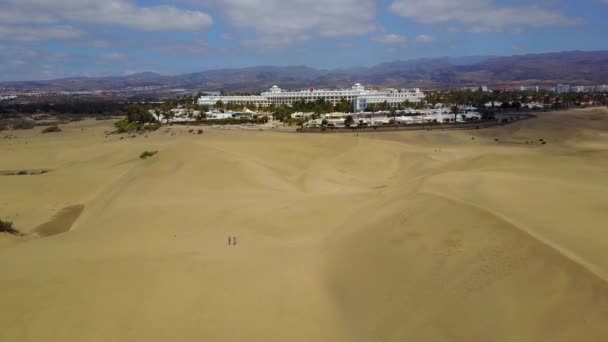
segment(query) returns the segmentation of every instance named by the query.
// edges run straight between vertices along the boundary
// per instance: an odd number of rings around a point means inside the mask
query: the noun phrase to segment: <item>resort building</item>
[[[199,105],[213,106],[219,101],[225,104],[234,104],[246,106],[266,107],[270,105],[271,103],[268,98],[259,95],[245,96],[238,95],[232,96],[223,96],[219,95],[207,96],[203,95],[197,101]]]
[[[369,104],[380,104],[385,102],[390,106],[395,107],[407,101],[411,103],[418,103],[424,99],[424,94],[420,89],[396,90],[393,89],[380,91],[376,90],[366,90],[361,84],[357,83],[351,89],[329,90],[311,88],[307,90],[293,91],[285,91],[275,85],[267,91],[259,95],[249,96],[201,96],[198,100],[199,105],[213,106],[219,101],[225,104],[249,105],[261,107],[266,107],[272,104],[277,106],[284,105],[290,106],[295,102],[300,101],[311,102],[322,99],[335,105],[344,99],[353,104],[353,110],[356,112],[364,111]]]

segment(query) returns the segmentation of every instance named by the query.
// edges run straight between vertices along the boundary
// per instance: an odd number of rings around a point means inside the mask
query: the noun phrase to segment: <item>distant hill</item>
[[[490,80],[513,81],[540,80],[549,81],[557,80],[562,81],[570,81],[598,83],[607,81],[608,71],[608,51],[588,52],[570,52],[539,54],[508,57],[496,57],[477,64],[455,68],[458,72],[464,76],[477,73],[485,73]]]
[[[43,81],[7,82],[0,83],[0,87],[9,87],[16,90],[62,91],[111,90],[127,90],[139,87],[151,87],[161,89],[180,88],[193,90],[258,92],[275,84],[287,89],[314,87],[322,87],[331,88],[349,86],[356,82],[371,86],[440,88],[483,85],[500,86],[508,86],[522,83],[551,84],[562,82],[581,84],[606,83],[608,79],[608,51],[585,52],[581,51],[524,55],[505,57],[477,56],[471,57],[422,59],[384,63],[370,67],[332,70],[321,70],[303,66],[278,67],[274,66],[262,66],[234,69],[220,69],[173,76],[162,75],[154,73],[143,73],[125,76],[99,77],[90,78],[82,77]]]

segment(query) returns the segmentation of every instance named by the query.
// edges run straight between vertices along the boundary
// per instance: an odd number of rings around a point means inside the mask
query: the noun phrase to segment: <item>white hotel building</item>
[[[284,105],[292,106],[292,103],[302,100],[310,102],[322,99],[335,105],[344,99],[352,103],[354,112],[364,112],[369,104],[380,104],[386,102],[390,106],[396,106],[406,101],[413,103],[417,103],[423,100],[425,95],[420,89],[396,90],[366,90],[361,84],[357,83],[350,89],[333,90],[313,89],[297,91],[285,91],[274,85],[269,91],[253,96],[203,96],[198,99],[198,105],[204,105],[211,106],[220,101],[226,104],[230,103],[241,105],[255,105],[265,107],[273,104],[277,106]]]

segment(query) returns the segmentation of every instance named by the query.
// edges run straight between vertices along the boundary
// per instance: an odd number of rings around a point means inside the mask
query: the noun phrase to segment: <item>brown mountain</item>
[[[51,91],[128,90],[137,87],[152,87],[160,89],[182,88],[192,90],[209,90],[231,92],[237,91],[256,92],[267,88],[275,84],[287,89],[312,87],[343,87],[358,82],[368,85],[398,87],[446,88],[467,85],[514,85],[524,83],[552,84],[562,82],[586,84],[606,83],[608,79],[608,51],[585,52],[581,51],[523,55],[504,57],[475,57],[423,59],[385,63],[370,67],[356,68],[340,70],[320,70],[303,66],[293,66],[283,67],[263,66],[235,69],[221,69],[174,76],[146,73],[124,76],[88,78],[70,78],[46,81],[8,82],[0,83],[0,89]]]

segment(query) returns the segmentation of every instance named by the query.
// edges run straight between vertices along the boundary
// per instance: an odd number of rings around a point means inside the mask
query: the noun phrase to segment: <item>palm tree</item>
[[[346,127],[350,127],[354,122],[354,120],[352,116],[353,115],[349,115],[345,118],[345,122],[344,123]]]
[[[225,107],[223,102],[220,100],[219,100],[214,104],[214,108],[218,110],[220,110],[224,108]]]
[[[161,113],[166,120],[167,125],[168,124],[170,119],[173,115],[173,113],[171,110],[173,109],[173,105],[171,102],[167,101],[161,105],[160,110]]]
[[[457,120],[457,117],[459,110],[457,106],[455,105],[451,107],[451,111],[454,116],[454,122],[458,121]]]
[[[395,108],[391,108],[390,112],[392,117],[393,117],[393,122],[395,125],[396,128],[397,126],[396,116],[396,112]]]

